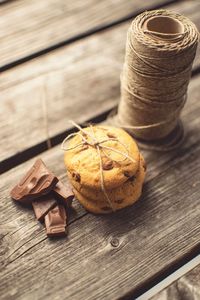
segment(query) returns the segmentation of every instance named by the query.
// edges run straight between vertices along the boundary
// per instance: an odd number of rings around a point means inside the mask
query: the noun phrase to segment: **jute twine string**
[[[121,99],[115,121],[119,126],[126,129],[133,135],[145,141],[158,140],[169,135],[177,125],[180,113],[186,101],[187,95],[187,89],[191,73],[192,63],[194,59],[198,42],[199,36],[198,32],[194,24],[187,18],[178,14],[164,10],[156,10],[143,13],[136,17],[128,30],[126,48],[125,61],[121,78]],[[164,29],[152,30],[148,29],[149,22],[155,21],[157,17],[160,18],[156,25],[164,20],[168,27],[172,25],[178,27],[166,33]],[[176,146],[173,140],[173,145],[167,145],[168,149],[177,147],[180,143],[180,139]],[[183,131],[182,125],[178,127]]]
[[[70,120],[69,122],[75,127],[80,130],[78,131],[80,132],[73,133],[68,135],[63,141],[61,147],[62,150],[66,151],[70,151],[86,145],[88,146],[96,149],[99,159],[99,165],[100,179],[101,189],[109,206],[112,210],[113,211],[115,211],[115,208],[114,208],[106,190],[105,185],[103,168],[102,157],[102,153],[112,161],[115,162],[119,162],[117,163],[124,161],[125,159],[129,159],[130,161],[135,162],[135,161],[131,156],[130,158],[129,152],[127,147],[128,146],[123,143],[117,138],[108,138],[100,140],[96,139],[95,132],[93,126],[94,125],[90,125],[91,132],[89,132],[85,130],[80,126],[76,123],[74,121]],[[123,152],[112,147],[110,147],[103,144],[109,141],[115,141],[125,148],[125,152]],[[80,136],[81,140],[81,142],[72,147],[67,146],[66,144],[73,136]],[[124,158],[122,159],[117,159],[117,160],[110,157],[104,150],[105,149],[110,150],[119,154]]]
[[[47,83],[45,82],[43,86],[42,95],[42,110],[44,122],[44,126],[46,137],[46,139],[47,149],[51,149],[52,146],[51,141],[49,130],[48,112],[47,105]]]
[[[145,141],[145,142],[140,139],[136,141],[140,149],[147,150],[154,150],[160,152],[166,152],[179,148],[182,144],[185,139],[186,135],[186,129],[184,129],[181,120],[178,120],[178,122],[177,127],[173,131],[167,138],[161,139],[158,141]],[[112,110],[108,117],[106,124],[112,126],[119,127],[117,128],[121,128],[123,127],[119,125],[119,122],[118,115],[116,115],[116,109]],[[124,129],[127,129],[128,132],[130,128],[131,130],[133,126],[123,126]]]

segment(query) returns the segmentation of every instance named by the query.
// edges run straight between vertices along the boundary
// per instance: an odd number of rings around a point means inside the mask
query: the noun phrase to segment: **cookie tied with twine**
[[[95,126],[91,125],[86,128],[82,128],[72,120],[71,122],[79,131],[66,137],[62,144],[62,148],[65,152],[65,164],[67,168],[68,177],[74,189],[74,193],[81,204],[88,210],[95,213],[106,213],[114,211],[130,205],[138,199],[142,191],[142,187],[145,175],[145,165],[144,160],[138,149],[137,145],[130,135],[121,129],[107,126]]]
[[[199,34],[195,25],[187,17],[165,10],[146,11],[137,16],[132,23],[128,31],[127,38],[125,60],[123,70],[121,77],[121,100],[118,109],[118,113],[115,119],[115,123],[119,126],[127,130],[134,136],[146,142],[158,141],[157,145],[164,143],[166,137],[173,136],[173,141],[166,145],[167,149],[177,147],[183,138],[183,129],[180,124],[179,117],[187,98],[187,88],[191,74],[192,64],[194,59],[199,38]],[[174,138],[173,130],[176,130],[176,138]]]

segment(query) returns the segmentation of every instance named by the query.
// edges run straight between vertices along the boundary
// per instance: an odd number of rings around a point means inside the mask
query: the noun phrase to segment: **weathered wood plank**
[[[0,33],[1,46],[0,51],[0,66],[3,66],[31,55],[35,52],[39,52],[47,48],[50,48],[55,45],[74,38],[75,36],[79,36],[87,32],[109,24],[136,12],[162,4],[172,2],[168,0],[150,0],[146,3],[138,0],[120,0],[116,1],[108,0],[99,1],[95,0],[75,1],[51,0],[46,1],[42,0],[29,1],[23,0],[19,0],[8,3],[0,8],[0,25],[2,29]]]
[[[177,300],[183,299],[190,300],[196,300],[200,299],[200,265],[191,270],[191,271],[180,278],[168,287],[151,298],[151,300],[172,300],[170,299]]]
[[[114,107],[119,100],[119,77],[121,70],[124,57],[124,49],[126,36],[126,32],[130,22],[124,24],[78,42],[36,59],[3,73],[0,78],[0,96],[1,100],[0,121],[0,133],[1,137],[0,144],[1,151],[0,156],[0,162],[12,156],[44,141],[46,137],[42,108],[42,102],[44,97],[46,98],[48,110],[49,128],[50,137],[52,137],[66,130],[70,126],[67,122],[68,119],[73,119],[78,122],[83,122]],[[168,6],[169,9],[181,12],[190,17],[197,25],[200,28],[199,12],[200,2],[191,2],[189,7],[186,1],[177,5]],[[195,66],[199,65],[198,59]],[[25,140],[24,136],[29,136]]]
[[[199,212],[200,208],[199,195],[199,171],[200,137],[198,133],[200,129],[199,76],[193,79],[190,86],[188,103],[183,115],[184,120],[187,125],[188,136],[186,142],[181,149],[170,153],[163,153],[143,152],[148,163],[148,174],[142,199],[134,206],[117,213],[112,216],[96,216],[86,213],[76,201],[75,206],[77,215],[72,218],[67,239],[51,241],[46,239],[43,228],[37,222],[29,210],[16,205],[10,200],[9,193],[10,188],[22,174],[26,167],[30,166],[34,159],[23,164],[1,176],[0,184],[1,196],[0,209],[1,255],[0,262],[2,266],[0,270],[0,292],[2,299],[60,299],[64,294],[67,299],[115,299],[123,296],[128,292],[133,292],[168,268],[199,246],[200,222]],[[65,173],[62,154],[58,147],[44,153],[42,157],[50,168],[62,178]],[[114,237],[120,244],[116,247],[111,246]]]
[[[188,205],[184,199],[190,195],[178,196],[179,204],[174,198],[174,188],[164,199],[160,196],[163,185],[166,185],[166,180],[170,181],[176,178],[170,174],[175,170],[171,169],[169,174],[159,177],[160,185],[157,180],[151,182],[148,194],[138,206],[128,211],[121,213],[110,219],[96,217],[89,215],[72,224],[68,241],[51,242],[43,239],[36,229],[29,240],[20,246],[20,233],[24,238],[25,233],[18,232],[17,252],[11,251],[7,261],[9,261],[2,276],[2,290],[6,285],[11,276],[17,276],[17,282],[12,282],[12,289],[4,289],[5,299],[9,297],[10,293],[14,293],[15,299],[22,297],[36,296],[36,288],[35,277],[43,284],[39,288],[45,283],[46,289],[42,290],[42,296],[48,297],[49,293],[54,297],[59,296],[59,289],[65,292],[67,297],[77,299],[81,294],[86,299],[108,299],[112,296],[123,295],[123,292],[130,291],[130,286],[135,287],[156,272],[176,259],[190,250],[197,242],[200,228],[194,227],[199,219],[196,214],[199,208],[194,200],[198,195],[192,193],[192,202]],[[188,208],[191,210],[186,226],[181,213]],[[118,238],[119,244],[118,249],[113,249],[110,242],[113,237]],[[184,175],[182,173],[177,183],[182,189]],[[166,221],[166,212],[171,213],[167,221],[171,223],[171,227]],[[51,281],[56,283],[50,290]],[[156,210],[155,205],[159,206],[159,214]],[[175,169],[179,168],[183,171],[179,164]],[[50,267],[50,275],[46,273]],[[197,174],[193,174],[195,180]],[[170,192],[166,188],[165,193]],[[21,255],[16,256],[18,251]],[[143,211],[148,208],[147,212]],[[165,233],[163,238],[163,230]]]

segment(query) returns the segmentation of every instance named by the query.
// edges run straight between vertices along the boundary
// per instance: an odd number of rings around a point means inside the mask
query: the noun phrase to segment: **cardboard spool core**
[[[179,35],[184,33],[184,27],[182,23],[175,19],[167,16],[154,16],[145,21],[143,28],[148,31],[152,33],[150,34],[166,39],[171,39],[176,37]]]

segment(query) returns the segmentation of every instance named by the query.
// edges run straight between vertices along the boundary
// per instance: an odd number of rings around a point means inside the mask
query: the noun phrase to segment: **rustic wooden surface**
[[[4,13],[1,19],[2,24],[10,24],[5,14],[21,16],[23,22],[31,20],[23,41],[19,39],[20,25],[16,25],[16,31],[7,25],[8,30],[14,33],[13,40],[8,38],[8,52],[4,52],[2,64],[9,63],[20,58],[50,47],[52,42],[58,43],[80,33],[89,29],[93,30],[97,26],[119,21],[119,25],[108,28],[103,31],[52,51],[3,72],[0,77],[0,96],[1,100],[0,121],[1,147],[0,164],[10,170],[1,175],[0,182],[1,199],[0,204],[0,298],[5,300],[26,299],[113,299],[134,297],[154,284],[198,252],[200,248],[200,204],[199,200],[200,184],[199,167],[200,145],[200,104],[199,99],[200,85],[199,58],[195,63],[193,76],[189,87],[188,100],[183,112],[183,119],[186,129],[186,140],[181,149],[168,153],[143,152],[148,165],[148,172],[142,198],[136,205],[110,216],[95,216],[86,212],[75,199],[74,210],[70,217],[68,238],[49,240],[42,225],[37,222],[31,210],[15,204],[10,198],[9,193],[10,189],[35,160],[34,147],[38,146],[37,152],[41,152],[40,156],[55,173],[65,181],[66,173],[63,162],[63,154],[58,145],[47,151],[42,152],[45,148],[42,144],[45,139],[41,106],[42,98],[46,97],[48,104],[50,134],[53,139],[69,129],[68,118],[81,122],[98,117],[100,121],[106,118],[101,116],[117,105],[119,98],[119,76],[122,66],[126,33],[130,21],[121,22],[121,18],[125,18],[130,13],[144,8],[139,1],[102,1],[93,7],[91,1],[75,1],[70,9],[70,19],[65,20],[60,8],[64,1],[58,1],[58,10],[54,13],[52,9],[57,1],[49,1],[51,9],[43,9],[48,6],[46,1],[27,2],[19,0],[4,4],[0,8]],[[200,29],[199,14],[200,3],[196,1],[180,2],[164,7],[183,13],[191,18]],[[149,5],[163,5],[170,1],[148,1]],[[38,27],[43,21],[44,27],[36,43],[35,38],[38,34]],[[68,23],[74,29],[69,33],[64,30]],[[199,286],[187,278],[195,290],[199,290]],[[28,152],[32,159],[21,163]],[[28,14],[22,14],[23,5]],[[82,27],[73,25],[79,21]],[[52,28],[44,24],[53,23]],[[16,48],[15,54],[10,50]],[[55,35],[58,30],[61,36]],[[37,4],[42,10],[38,11]],[[31,44],[31,30],[33,39]],[[114,10],[110,15],[109,10]],[[21,157],[16,156],[21,153]]]
[[[165,289],[150,299],[153,300],[172,300],[170,299],[177,300],[183,299],[186,300],[196,300],[200,299],[200,266],[198,266],[192,270]]]
[[[85,32],[93,30],[101,26],[105,26],[122,18],[128,15],[142,11],[146,8],[150,9],[156,6],[160,6],[163,2],[168,3],[173,1],[153,0],[148,0],[148,3],[142,2],[138,0],[118,0],[117,2],[110,0],[96,1],[98,0],[78,0],[74,1],[52,0],[45,1],[37,0],[31,1],[19,0],[8,3],[0,8],[0,16],[2,27],[0,34],[1,45],[0,52],[0,66],[2,67],[28,56],[34,55],[32,53],[43,51],[60,43],[65,43],[69,40],[84,34]]]
[[[67,239],[52,241],[47,239],[43,228],[35,219],[32,212],[13,203],[9,196],[9,189],[23,173],[33,162],[35,158],[2,175],[0,181],[2,194],[0,206],[2,242],[1,246],[2,260],[0,291],[4,299],[33,299],[48,299],[50,292],[52,299],[61,297],[64,292],[71,299],[78,299],[79,295],[87,299],[105,299],[116,298],[130,292],[135,292],[153,278],[161,275],[163,270],[169,268],[199,247],[200,221],[199,182],[199,169],[197,165],[200,153],[199,124],[200,107],[198,99],[199,93],[199,77],[197,76],[191,83],[188,104],[184,112],[184,120],[187,124],[188,136],[187,141],[182,149],[176,152],[159,154],[151,152],[143,152],[148,163],[148,175],[142,199],[133,207],[122,211],[111,217],[99,217],[86,213],[75,201],[75,212],[72,218]],[[59,145],[41,156],[47,164],[51,168],[61,177],[65,177],[65,171],[63,163],[63,155]],[[116,248],[112,246],[112,239],[117,239],[119,244]]]
[[[73,119],[78,122],[82,122],[107,111],[115,106],[119,100],[119,77],[121,70],[124,57],[124,51],[127,27],[130,25],[130,21],[110,29],[94,35],[85,39],[44,55],[3,73],[0,77],[0,96],[1,100],[0,121],[0,132],[2,137],[0,141],[0,146],[1,150],[0,157],[0,170],[2,164],[9,165],[9,158],[14,157],[17,153],[25,151],[30,148],[45,141],[46,135],[45,127],[39,128],[38,124],[44,124],[44,115],[42,109],[42,102],[45,96],[48,108],[49,130],[50,137],[53,137],[69,128],[68,119]],[[187,2],[166,6],[170,9],[184,14],[190,17],[200,29],[200,21],[199,16],[200,2],[193,1],[188,7]],[[198,57],[195,62],[194,68],[200,67],[200,58]],[[23,139],[27,133],[29,138]]]

